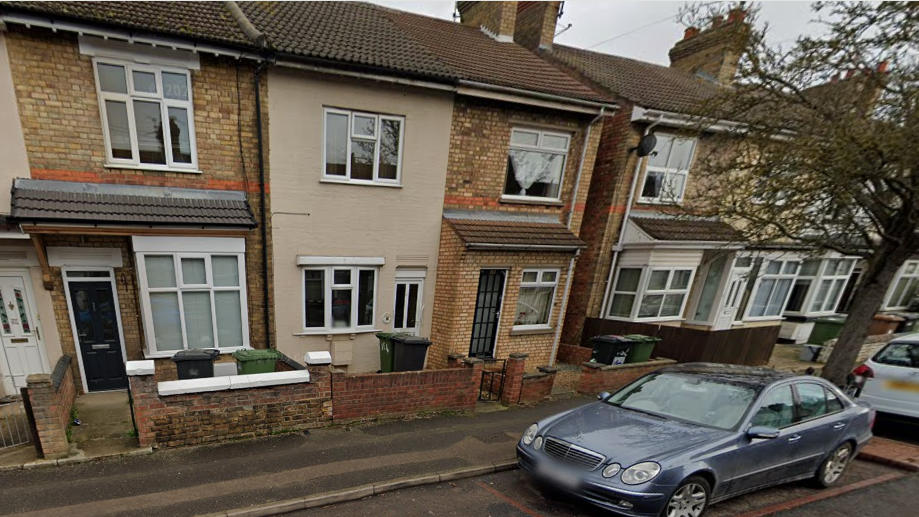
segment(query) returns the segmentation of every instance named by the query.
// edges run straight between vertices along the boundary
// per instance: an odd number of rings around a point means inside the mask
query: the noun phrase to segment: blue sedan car
[[[528,427],[517,447],[518,463],[539,481],[601,507],[629,516],[700,517],[709,505],[725,499],[773,485],[810,478],[825,488],[837,482],[861,447],[870,439],[876,412],[854,402],[832,384],[818,377],[782,374],[771,369],[702,363],[675,365],[644,376],[613,394],[601,393],[600,401],[546,418]]]

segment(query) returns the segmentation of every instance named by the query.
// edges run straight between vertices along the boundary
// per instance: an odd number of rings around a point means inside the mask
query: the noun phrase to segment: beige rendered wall
[[[17,177],[29,177],[29,167],[10,68],[9,56],[4,32],[0,31],[0,158],[0,203],[0,215],[9,214],[10,210],[10,191],[13,179]]]
[[[305,351],[332,351],[333,347],[352,350],[352,360],[346,370],[354,372],[379,370],[378,342],[373,333],[302,335],[302,278],[297,256],[385,257],[377,281],[375,329],[389,331],[393,324],[385,322],[394,312],[395,275],[397,268],[426,268],[421,335],[430,335],[453,100],[450,93],[309,73],[283,68],[272,68],[269,83],[271,225],[274,263],[274,301],[277,349],[301,362]],[[331,107],[405,116],[401,188],[327,183],[321,183],[323,107]]]

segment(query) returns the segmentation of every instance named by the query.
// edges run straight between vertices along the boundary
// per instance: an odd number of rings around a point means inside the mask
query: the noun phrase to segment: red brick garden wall
[[[27,376],[27,386],[29,401],[34,417],[39,441],[44,458],[49,459],[63,458],[69,456],[69,443],[67,437],[67,429],[70,422],[71,411],[76,397],[76,390],[71,369],[69,368],[70,356],[64,354],[58,362],[52,375],[38,374]]]
[[[640,377],[677,362],[669,359],[655,359],[648,362],[618,365],[605,365],[598,363],[587,363],[582,365],[582,371],[576,389],[578,393],[594,395],[604,391],[613,391],[622,387]]]
[[[578,365],[591,360],[592,352],[592,348],[589,348],[576,345],[572,345],[560,344],[557,356],[558,361],[561,362]]]
[[[551,396],[557,370],[549,367],[539,367],[537,373],[530,373],[523,375],[520,394],[518,403],[523,404],[531,404],[540,402],[547,399]]]

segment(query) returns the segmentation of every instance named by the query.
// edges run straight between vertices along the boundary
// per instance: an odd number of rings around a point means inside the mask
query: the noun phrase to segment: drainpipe
[[[256,113],[259,180],[261,234],[262,244],[263,286],[263,315],[264,319],[266,348],[272,348],[271,344],[269,288],[268,239],[267,241],[268,225],[266,202],[266,193],[264,159],[264,149],[262,125],[262,116],[260,92],[260,75],[268,66],[268,61],[262,61],[256,68],[254,74],[255,102]]]
[[[613,253],[609,274],[606,283],[605,291],[601,307],[600,317],[605,319],[615,271],[619,255],[622,250],[622,242],[627,224],[631,213],[635,192],[643,161],[643,157],[638,157],[634,172],[625,211],[620,227],[619,235],[616,244],[612,247]],[[658,119],[647,127],[643,133],[643,137],[649,134],[650,130],[663,121],[663,114]]]
[[[565,316],[576,259],[580,254],[580,250],[577,250],[570,260],[568,268],[562,302],[559,313],[559,321],[557,322],[555,335],[552,350],[550,355],[549,366],[554,366],[560,341],[563,320]],[[589,122],[586,131],[572,196],[570,209],[567,218],[566,226],[570,231],[575,209],[578,192],[590,137],[592,127],[604,114],[605,107],[601,107],[597,116]]]

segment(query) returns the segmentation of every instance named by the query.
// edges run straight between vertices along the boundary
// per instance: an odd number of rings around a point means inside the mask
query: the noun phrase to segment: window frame
[[[140,64],[123,59],[104,57],[94,57],[92,61],[94,78],[101,119],[106,157],[106,166],[114,168],[127,168],[175,172],[199,173],[195,123],[192,78],[191,70],[187,68],[148,63]],[[172,151],[172,142],[169,124],[164,123],[163,128],[165,164],[145,163],[140,161],[140,154],[134,110],[134,100],[159,102],[161,118],[165,123],[169,120],[169,107],[186,109],[188,123],[191,163],[175,162]],[[129,137],[133,159],[114,158],[106,104],[106,100],[124,103],[126,107]],[[123,67],[125,72],[125,82],[127,93],[107,92],[102,90],[99,74],[99,65],[106,65]],[[187,82],[188,100],[165,98],[162,81],[162,72],[185,75]],[[139,92],[134,89],[133,71],[154,73],[158,93]]]
[[[171,357],[176,353],[183,350],[189,350],[182,292],[209,292],[214,346],[209,348],[218,350],[222,354],[244,349],[250,348],[245,260],[245,252],[219,251],[208,252],[162,251],[149,250],[136,252],[140,295],[146,342],[144,356],[152,358],[162,358]],[[180,326],[182,338],[182,348],[178,350],[165,350],[161,351],[156,348],[156,342],[150,293],[175,292],[177,297]],[[232,347],[220,347],[215,298],[215,292],[239,292],[242,341],[242,346]],[[149,287],[146,269],[146,260],[148,256],[172,256],[176,286],[172,287]],[[237,260],[238,286],[214,286],[212,260],[216,257],[229,257],[234,256]],[[205,265],[205,284],[185,284],[181,261],[186,258],[203,258]]]
[[[501,199],[509,201],[561,201],[563,193],[569,154],[574,134],[553,130],[546,130],[530,127],[512,126],[508,143],[508,150],[506,154],[504,180],[502,184]],[[530,151],[558,155],[562,156],[561,174],[559,181],[559,191],[557,196],[553,197],[511,194],[506,194],[506,186],[508,179],[507,162],[510,158],[511,150]],[[513,143],[514,132],[533,134],[537,135],[537,145],[518,144]],[[547,136],[563,138],[567,141],[565,150],[549,147],[543,147],[543,139]]]
[[[302,335],[321,334],[351,334],[376,331],[376,323],[378,304],[380,266],[365,266],[337,265],[332,264],[328,265],[301,265],[301,319]],[[324,327],[306,327],[306,280],[305,271],[323,271],[323,295]],[[358,325],[359,320],[360,278],[360,271],[372,271],[374,275],[373,296],[373,310],[370,325]],[[332,291],[349,289],[352,293],[351,300],[351,319],[352,325],[348,327],[332,327]],[[350,284],[334,284],[334,271],[350,270]]]
[[[853,270],[858,259],[845,257],[834,258],[824,259],[822,262],[819,273],[810,287],[808,294],[809,298],[805,300],[807,304],[807,310],[806,315],[825,315],[834,314]],[[821,289],[823,282],[829,282],[829,286],[825,297],[822,304],[822,310],[814,310],[814,306]],[[830,263],[846,264],[846,274],[838,274],[834,272],[828,275]],[[839,288],[834,291],[835,285],[839,285]],[[831,299],[832,294],[835,299]]]
[[[825,386],[816,382],[801,381],[791,383],[792,388],[795,401],[795,409],[796,423],[799,424],[813,421],[832,416],[845,410],[847,406],[838,393],[832,392]],[[822,414],[806,418],[804,417],[802,409],[802,401],[799,389],[805,385],[813,386],[822,391],[824,398],[824,404],[826,412]],[[831,412],[828,405],[828,393],[833,393],[840,402],[842,409]]]
[[[557,295],[561,272],[561,268],[524,268],[520,275],[520,284],[518,287],[518,298],[515,307],[514,322],[518,313],[519,304],[521,289],[526,288],[553,287],[552,294],[549,301],[549,309],[547,323],[513,325],[512,330],[518,331],[548,329],[553,328],[552,324],[555,300]],[[525,282],[523,279],[526,273],[537,272],[537,280],[534,282]],[[543,281],[543,275],[546,273],[555,273],[555,277],[554,281]]]
[[[791,395],[792,409],[792,423],[775,429],[783,430],[794,426],[800,424],[799,405],[799,401],[797,393],[792,383],[786,383],[775,385],[770,387],[761,394],[756,403],[751,405],[752,409],[746,424],[751,426],[756,416],[763,407],[766,400],[772,393],[782,389],[788,389]]]
[[[421,330],[423,321],[424,303],[424,287],[425,277],[396,277],[394,284],[394,298],[392,328],[393,332],[411,332],[417,335]],[[404,310],[403,319],[407,320],[410,296],[410,285],[418,285],[418,296],[416,302],[415,327],[397,326],[396,315],[396,308],[398,304],[398,285],[402,284],[406,286],[403,303],[404,303]]]
[[[776,258],[764,257],[759,264],[759,270],[756,280],[748,298],[742,321],[770,321],[783,319],[784,312],[802,264],[802,260],[798,258]],[[758,294],[764,280],[775,280],[763,311],[767,311],[775,291],[775,287],[779,285],[779,281],[790,279],[789,287],[784,298],[778,306],[780,311],[775,315],[765,314],[758,316],[751,315]],[[766,270],[770,262],[777,262],[781,263],[778,273],[767,273]],[[786,273],[786,266],[790,263],[797,264],[794,273]]]
[[[698,267],[678,265],[650,265],[648,266],[618,266],[615,278],[615,282],[612,288],[608,306],[605,310],[606,319],[625,321],[648,322],[682,321],[686,319],[684,315]],[[660,316],[660,311],[663,307],[663,300],[658,311],[658,316],[651,316],[639,317],[640,306],[646,295],[664,296],[678,294],[683,295],[679,311],[676,316]],[[622,269],[637,269],[641,271],[637,290],[633,292],[616,290]],[[609,315],[616,294],[636,295],[629,317]],[[649,286],[652,274],[657,271],[668,271],[667,288],[662,290],[658,289],[650,290]],[[670,289],[676,271],[689,271],[690,273],[686,289]]]
[[[884,299],[883,310],[903,310],[909,308],[909,303],[916,295],[919,290],[919,260],[907,260],[899,270],[895,279],[890,285]],[[900,282],[904,280],[908,281],[906,287],[913,286],[913,295],[906,299],[905,304],[891,305],[892,299]],[[904,287],[904,291],[900,293],[899,299],[903,300],[903,294],[908,291]],[[911,273],[906,273],[910,268],[912,269]]]
[[[638,202],[645,204],[674,205],[680,204],[683,200],[688,183],[688,177],[693,164],[698,146],[698,138],[692,137],[684,137],[670,133],[656,133],[657,136],[662,136],[670,138],[672,142],[679,140],[684,140],[691,141],[693,145],[688,161],[688,165],[686,169],[681,169],[670,166],[670,161],[672,157],[672,153],[668,157],[667,166],[662,167],[658,166],[652,166],[649,158],[646,165],[641,183],[639,185]],[[659,172],[664,174],[664,180],[662,185],[670,184],[670,176],[679,175],[683,177],[683,186],[679,196],[671,198],[665,198],[662,186],[661,194],[655,197],[647,197],[643,195],[644,187],[648,179],[650,172]]]
[[[379,186],[402,187],[403,158],[405,143],[405,117],[401,116],[325,106],[323,107],[322,124],[321,181],[326,182]],[[348,123],[346,149],[345,176],[327,174],[327,161],[328,117],[329,113],[348,116]],[[379,178],[380,154],[381,156],[382,120],[391,120],[400,122],[399,141],[399,147],[396,168],[396,179]],[[373,180],[351,179],[351,159],[352,139],[356,139],[375,143],[373,174]],[[354,117],[366,117],[375,119],[374,132],[374,138],[354,133]]]

